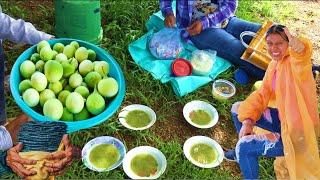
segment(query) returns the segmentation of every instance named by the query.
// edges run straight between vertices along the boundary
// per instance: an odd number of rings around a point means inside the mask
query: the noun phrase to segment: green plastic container
[[[102,41],[103,31],[101,25],[100,0],[55,0],[55,28],[56,36],[60,38],[71,38],[78,39],[92,43],[98,44]]]

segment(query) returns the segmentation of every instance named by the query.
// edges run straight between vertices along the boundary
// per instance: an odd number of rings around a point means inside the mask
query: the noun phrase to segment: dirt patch
[[[223,147],[228,149],[233,148],[237,141],[237,136],[234,128],[232,124],[229,120],[224,117],[219,117],[219,123],[212,128],[206,129],[199,129],[191,125],[186,121],[182,115],[181,116],[173,117],[169,119],[155,122],[157,123],[150,129],[156,136],[160,138],[164,141],[171,141],[174,139],[178,141],[182,145],[189,138],[193,136],[201,135],[210,137],[214,139]],[[229,171],[233,173],[233,175],[238,176],[240,175],[240,170],[238,164],[233,162],[226,162],[221,164],[220,169]]]
[[[313,46],[313,52],[312,59],[315,64],[320,64],[320,36],[319,32],[320,26],[319,28],[320,22],[320,2],[300,1],[291,1],[290,4],[293,4],[297,12],[295,13],[296,17],[288,19],[285,22],[290,29],[290,30],[295,32],[297,34],[303,34],[309,38],[312,42]]]
[[[313,47],[313,51],[312,60],[314,64],[320,65],[320,35],[319,31],[320,27],[320,1],[291,1],[290,4],[292,4],[297,12],[295,13],[295,17],[286,20],[285,23],[289,28],[292,31],[296,34],[302,34],[309,38],[311,40]],[[320,76],[316,76],[317,87],[318,101],[320,105]]]
[[[198,135],[197,130],[198,132],[198,129],[190,125],[185,121],[183,117],[173,117],[170,119],[163,120],[161,121],[157,121],[155,125],[151,128],[151,131],[163,140],[165,141],[169,141],[173,139],[174,139],[178,140],[180,144],[183,144],[186,139],[195,135]]]

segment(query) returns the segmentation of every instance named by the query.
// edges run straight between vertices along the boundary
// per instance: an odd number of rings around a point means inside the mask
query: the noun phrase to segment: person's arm
[[[311,59],[312,53],[312,44],[308,38],[302,36],[296,37],[291,35],[291,34],[287,28],[285,28],[285,32],[289,40],[289,53],[291,57],[290,60],[295,75],[296,73],[296,79],[302,82],[308,81],[310,76],[309,76],[312,71],[312,63]]]
[[[307,64],[311,65],[312,64],[311,60],[312,50],[312,44],[309,39],[306,38],[302,36],[296,37],[291,36],[289,43],[290,50],[289,51],[290,55],[294,57],[294,60],[295,58],[297,62],[302,62],[306,65]]]
[[[208,14],[208,15],[201,18],[202,30],[204,30],[210,27],[215,27],[216,25],[221,23],[234,14],[236,10],[237,6],[237,0],[218,0],[218,9],[213,13]]]
[[[249,120],[251,120],[253,124],[260,118],[263,112],[267,107],[272,91],[271,86],[273,75],[271,71],[271,68],[268,68],[265,74],[261,88],[257,90],[252,93],[243,101],[241,103],[238,109],[238,117],[239,121],[243,122]],[[271,62],[269,66],[274,66],[273,62]]]
[[[13,143],[10,132],[7,130],[5,126],[0,126],[0,151],[5,151],[12,147],[13,145]]]
[[[166,16],[172,14],[173,16],[172,4],[172,0],[159,0],[160,5],[160,9],[162,13],[162,14],[165,18]]]
[[[36,44],[42,40],[47,40],[51,38],[53,38],[53,36],[37,30],[32,24],[24,21],[20,19],[16,20],[12,18],[8,15],[3,13],[0,13],[0,39],[7,39],[14,42],[19,43]]]

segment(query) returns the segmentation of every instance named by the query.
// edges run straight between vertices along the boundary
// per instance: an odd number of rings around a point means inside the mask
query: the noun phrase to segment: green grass
[[[274,1],[254,0],[248,0],[244,1],[239,1],[239,6],[238,10],[236,14],[237,16],[247,20],[262,23],[266,20],[269,20],[278,23],[285,23],[286,18],[291,18],[295,16],[294,11],[294,7],[289,4],[288,2],[282,1]]]
[[[150,74],[143,70],[134,63],[127,49],[129,44],[146,33],[145,23],[150,15],[158,10],[158,0],[141,1],[107,1],[103,0],[101,4],[101,9],[104,34],[101,46],[113,55],[122,68],[126,81],[126,95],[121,107],[135,103],[142,104],[152,107],[157,114],[157,123],[149,130],[136,132],[125,129],[117,120],[117,115],[119,111],[106,122],[92,128],[71,134],[71,141],[78,146],[82,146],[94,137],[106,135],[117,137],[124,142],[128,150],[140,145],[149,145],[160,149],[166,156],[168,163],[167,170],[161,178],[180,179],[240,179],[239,169],[223,161],[222,166],[212,169],[202,169],[193,165],[184,157],[182,147],[183,141],[193,134],[206,135],[215,137],[214,130],[218,128],[228,138],[220,140],[222,144],[226,144],[230,148],[235,146],[236,134],[231,119],[230,110],[232,103],[244,99],[251,92],[251,86],[243,86],[236,84],[238,92],[235,98],[229,101],[221,102],[214,99],[211,94],[211,83],[182,98],[176,96],[169,84],[162,84],[158,81],[154,80]],[[26,1],[1,1],[3,11],[17,18],[22,18],[33,23],[38,28],[49,33],[54,33],[53,21],[54,11],[52,2],[35,1],[39,6],[35,8],[28,6]],[[284,2],[246,0],[240,1],[237,16],[251,21],[260,22],[269,19],[279,22],[283,22],[285,18],[289,18],[293,10]],[[216,127],[209,130],[194,130],[183,120],[182,111],[183,106],[188,102],[197,99],[207,101],[216,107],[220,116],[220,120]],[[128,178],[120,167],[110,172],[97,173],[89,170],[80,162],[75,162],[60,179],[119,179]],[[10,70],[16,58],[25,50],[28,46],[13,46],[10,42],[5,42],[5,49]],[[273,170],[273,159],[261,159],[260,164],[260,179],[271,179],[275,177]],[[21,112],[8,92],[6,105],[9,117],[14,117]],[[157,129],[161,123],[168,123],[172,121],[177,121],[175,131],[169,129]],[[234,68],[222,73],[218,78],[224,78],[234,82],[232,75]],[[183,137],[174,134],[181,130],[186,133]],[[14,178],[11,174],[0,178]]]

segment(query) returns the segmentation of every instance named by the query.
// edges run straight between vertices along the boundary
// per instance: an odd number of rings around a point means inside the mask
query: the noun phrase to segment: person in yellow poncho
[[[290,179],[320,179],[320,163],[317,139],[319,131],[319,118],[316,89],[316,84],[311,71],[312,65],[311,61],[312,45],[308,39],[301,37],[297,38],[291,35],[286,27],[279,25],[273,25],[268,31],[266,36],[267,48],[269,53],[273,59],[267,69],[261,88],[255,91],[248,97],[244,101],[235,103],[232,107],[232,115],[239,137],[235,150],[228,151],[225,155],[226,159],[235,159],[239,163],[242,174],[245,179],[258,179],[258,158],[262,156],[271,157],[284,156],[289,173]],[[271,132],[272,133],[257,135],[253,134],[253,126],[257,126]]]

